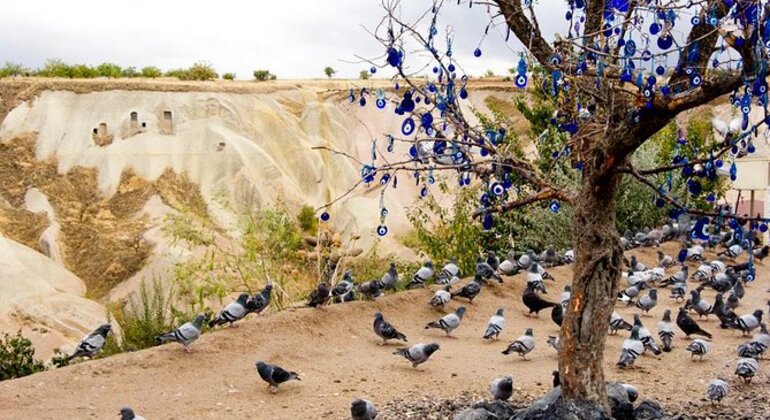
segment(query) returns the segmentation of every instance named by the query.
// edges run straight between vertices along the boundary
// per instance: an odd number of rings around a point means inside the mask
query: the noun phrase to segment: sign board
[[[732,184],[732,188],[736,190],[766,190],[770,183],[770,163],[766,160],[736,160],[737,172],[736,179]]]

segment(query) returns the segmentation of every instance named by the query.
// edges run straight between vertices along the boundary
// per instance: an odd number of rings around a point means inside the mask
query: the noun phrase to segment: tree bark
[[[616,194],[620,177],[614,168],[620,163],[601,146],[611,139],[604,139],[589,152],[591,158],[587,159],[583,172],[582,187],[573,205],[572,231],[576,257],[571,299],[561,330],[562,347],[559,353],[559,366],[562,394],[565,398],[596,402],[604,407],[606,412],[610,412],[605,386],[603,363],[605,340],[618,288],[618,283],[621,273],[622,252],[616,227]]]

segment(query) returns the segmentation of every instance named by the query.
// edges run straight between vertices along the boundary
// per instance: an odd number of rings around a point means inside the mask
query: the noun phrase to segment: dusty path
[[[381,404],[412,395],[426,395],[447,398],[465,391],[484,392],[492,377],[512,373],[519,394],[528,393],[538,395],[550,389],[552,371],[556,368],[556,352],[545,344],[548,335],[558,335],[558,330],[545,310],[537,320],[523,316],[521,298],[525,276],[520,275],[484,289],[474,305],[470,305],[462,325],[455,333],[457,338],[446,338],[441,331],[423,329],[425,323],[441,316],[426,304],[433,292],[418,290],[385,297],[373,302],[357,302],[315,310],[297,309],[246,320],[240,328],[221,330],[205,335],[193,346],[194,352],[186,355],[176,344],[79,364],[0,384],[0,419],[59,419],[114,418],[120,406],[129,405],[149,419],[221,418],[227,416],[264,419],[345,418],[351,400],[360,396]],[[674,351],[657,357],[642,356],[635,371],[620,371],[614,367],[625,333],[608,339],[605,361],[608,378],[636,384],[643,396],[664,402],[680,403],[692,400],[700,407],[707,382],[719,375],[727,378],[733,387],[732,400],[748,390],[768,393],[768,361],[760,362],[760,373],[751,385],[741,385],[733,376],[736,346],[746,340],[736,331],[721,331],[715,318],[701,324],[714,335],[712,350],[704,362],[692,362],[679,330]],[[380,347],[371,329],[375,311],[379,311],[408,337],[410,343],[437,341],[442,349],[431,360],[415,371],[405,360],[390,354],[397,346]],[[303,380],[285,385],[277,395],[270,395],[252,367],[259,358],[299,372]],[[759,264],[758,281],[747,287],[747,295],[737,313],[744,314],[759,308],[767,311],[768,268]],[[537,345],[528,362],[500,354],[508,342],[522,334],[526,327],[534,328]],[[481,339],[488,318],[499,306],[506,309],[507,324],[500,341],[489,343]],[[666,307],[676,311],[677,306],[664,289],[659,304],[643,322],[652,332]],[[548,299],[557,300],[564,284],[572,278],[570,266],[550,270],[559,282],[549,284]],[[654,249],[633,251],[649,266],[656,261]],[[635,308],[617,305],[618,312],[631,322]],[[662,249],[675,256],[676,245],[668,244]],[[715,293],[709,289],[703,296],[712,303]]]

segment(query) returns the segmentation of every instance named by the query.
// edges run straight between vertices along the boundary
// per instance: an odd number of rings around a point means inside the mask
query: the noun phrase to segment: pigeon
[[[557,304],[553,306],[551,313],[551,318],[553,322],[559,326],[561,326],[563,322],[564,313],[564,309],[562,305]]]
[[[408,348],[402,348],[393,353],[395,355],[400,355],[412,362],[413,369],[415,368],[429,359],[433,353],[440,349],[439,344],[435,343],[424,344],[420,343]]]
[[[413,276],[411,281],[407,284],[407,288],[410,289],[419,286],[425,286],[425,283],[431,280],[434,274],[434,270],[432,261],[428,260],[423,265]]]
[[[667,255],[665,255],[662,251],[658,251],[657,250],[659,267],[665,268],[669,268],[676,264],[676,262],[671,256]]]
[[[750,382],[752,378],[756,375],[759,367],[757,360],[750,358],[742,358],[738,360],[736,367],[735,375],[739,376],[746,382]]]
[[[221,310],[219,314],[207,324],[211,328],[228,323],[231,327],[235,327],[234,323],[244,318],[248,314],[247,303],[249,296],[247,293],[241,293],[236,301],[231,303]]]
[[[500,333],[504,329],[506,321],[503,314],[504,310],[503,308],[498,308],[496,314],[492,316],[489,320],[487,328],[483,338],[486,339],[498,338]]]
[[[396,264],[395,262],[391,262],[388,270],[383,276],[380,281],[380,288],[383,290],[395,290],[397,284],[399,279]]]
[[[369,299],[375,299],[382,296],[381,285],[380,280],[373,280],[361,283],[358,287],[358,292],[366,298]]]
[[[135,413],[133,409],[129,407],[122,407],[119,414],[121,418],[121,420],[145,420],[145,418],[136,414]]]
[[[405,342],[408,341],[405,335],[396,330],[391,324],[384,320],[382,313],[378,312],[374,314],[375,318],[373,328],[375,334],[380,337],[384,341],[380,344],[382,345],[386,344],[388,340],[401,340]]]
[[[634,304],[634,299],[639,296],[640,291],[648,287],[647,282],[641,281],[634,285],[627,288],[618,294],[618,299],[622,301],[627,301],[627,306],[633,304]]]
[[[669,298],[675,299],[677,303],[681,302],[685,297],[687,291],[687,287],[685,282],[678,282],[673,284],[672,290]]]
[[[519,273],[520,268],[517,263],[513,252],[509,252],[505,260],[501,261],[499,267],[499,271],[503,274],[507,276],[511,276]]]
[[[753,312],[754,313],[743,315],[737,318],[734,323],[730,325],[733,328],[738,329],[742,331],[745,336],[755,329],[758,328],[762,320],[763,312],[762,310],[758,309]]]
[[[325,305],[329,301],[330,297],[330,287],[328,283],[322,281],[317,287],[309,296],[308,306],[313,307],[317,307]]]
[[[437,281],[440,284],[447,284],[451,285],[459,282],[460,270],[458,266],[455,258],[452,258],[443,268],[441,272],[438,276]]]
[[[547,343],[548,344],[558,352],[559,351],[559,347],[560,341],[559,337],[553,336],[548,336]]]
[[[483,280],[481,275],[477,273],[474,280],[464,286],[458,291],[451,294],[451,297],[462,297],[468,299],[471,304],[472,304],[474,298],[480,293],[482,285]]]
[[[760,358],[770,347],[770,335],[765,324],[763,322],[760,326],[760,332],[754,336],[752,340],[748,343],[739,345],[738,349],[738,355],[741,357],[748,357],[756,359]]]
[[[644,351],[644,345],[639,338],[639,326],[633,326],[632,328],[630,337],[623,342],[621,350],[621,355],[616,365],[622,368],[626,368],[632,366],[636,360]]]
[[[622,318],[617,312],[613,312],[611,316],[610,325],[609,323],[610,334],[612,335],[616,334],[618,330],[625,330],[632,331],[632,325],[624,320]]]
[[[485,282],[492,278],[496,279],[497,281],[501,283],[503,282],[502,278],[498,275],[493,267],[482,257],[478,257],[476,265],[476,274],[481,277]]]
[[[680,307],[679,312],[677,318],[677,325],[685,334],[688,340],[690,335],[697,334],[711,339],[712,335],[701,328],[685,311],[684,307]]]
[[[159,336],[154,339],[160,343],[168,341],[178,342],[184,345],[184,352],[189,352],[189,345],[200,337],[202,327],[205,317],[203,314],[198,314],[194,320],[186,323],[176,329],[175,330]]]
[[[562,306],[566,308],[571,298],[571,295],[572,289],[571,285],[565,285],[564,290],[561,295],[560,298],[560,302]]]
[[[552,267],[556,264],[557,260],[557,256],[555,251],[553,245],[548,245],[541,255],[541,261],[545,266]]]
[[[709,400],[713,403],[721,402],[722,399],[726,398],[730,390],[730,386],[724,381],[720,379],[714,379],[709,382],[707,390],[707,396]]]
[[[737,296],[738,299],[743,299],[745,295],[745,290],[743,286],[742,280],[738,280],[735,284],[732,289],[733,293]]]
[[[519,356],[527,360],[526,355],[534,349],[535,345],[535,341],[533,336],[533,332],[532,328],[527,328],[524,335],[520,337],[511,343],[509,345],[501,354],[507,355],[515,352],[519,354]]]
[[[558,304],[544,300],[535,292],[534,285],[528,284],[522,296],[522,300],[525,305],[529,310],[527,316],[531,316],[534,312],[537,316],[541,310],[552,307]]]
[[[465,306],[460,306],[452,313],[446,315],[440,319],[426,324],[425,329],[436,328],[444,330],[447,336],[450,336],[452,331],[457,328],[460,324],[466,310]]]
[[[710,351],[710,344],[706,341],[702,339],[694,339],[685,350],[691,352],[691,358],[695,356],[700,356],[701,361],[705,355]]]
[[[692,278],[698,281],[704,281],[709,279],[713,275],[714,269],[712,265],[708,264],[701,264],[697,270],[693,273]]]
[[[634,326],[638,328],[639,335],[639,339],[644,345],[645,351],[649,349],[651,351],[656,355],[660,355],[661,351],[659,347],[655,341],[653,337],[647,328],[642,325],[641,319],[639,314],[634,314]]]
[[[629,267],[635,272],[641,272],[646,270],[647,268],[644,264],[638,261],[636,256],[632,255]]]
[[[696,245],[687,249],[687,256],[686,258],[691,261],[702,261],[703,259],[704,248],[700,245]]]
[[[695,310],[696,314],[697,312],[700,318],[705,315],[708,320],[708,314],[712,313],[713,307],[711,304],[704,299],[702,299],[698,290],[693,290],[690,292],[691,296],[689,303],[689,307]]]
[[[639,393],[638,389],[634,386],[630,384],[626,383],[621,383],[620,385],[625,389],[628,396],[630,402],[634,402],[638,399]]]
[[[280,384],[293,380],[301,381],[301,379],[296,372],[290,372],[276,365],[272,365],[261,361],[257,361],[255,366],[261,379],[266,382],[273,393],[277,393]]]
[[[487,256],[486,262],[495,272],[498,271],[500,262],[494,251],[488,251]]]
[[[513,380],[511,376],[506,376],[497,378],[492,381],[489,386],[489,390],[492,395],[494,400],[505,401],[511,397],[513,393]]]
[[[765,245],[760,249],[754,250],[753,253],[754,258],[761,262],[763,261],[763,259],[767,257],[770,252],[770,246],[766,245]]]
[[[551,372],[553,377],[552,382],[553,388],[555,388],[560,386],[560,376],[558,371],[556,370],[555,370]]]
[[[547,294],[547,292],[543,281],[543,277],[539,270],[539,265],[536,263],[531,264],[528,272],[527,273],[527,286],[532,285],[534,289],[541,291],[542,293]]]
[[[649,311],[657,305],[657,289],[651,289],[646,296],[641,297],[636,303],[637,308],[641,309],[642,313],[649,315]]]
[[[349,300],[352,296],[352,292],[354,288],[355,284],[351,270],[347,270],[343,275],[343,277],[340,282],[335,285],[331,292],[332,297],[338,302],[344,302]]]
[[[715,297],[715,302],[713,306],[713,312],[717,317],[720,321],[720,327],[724,329],[729,328],[737,319],[737,315],[731,310],[727,307],[723,299],[723,295],[721,293],[717,293]]]
[[[111,324],[103,324],[83,338],[79,343],[74,353],[67,358],[67,362],[68,362],[79,357],[84,357],[93,358],[104,346],[106,342],[106,337],[112,328]]]
[[[518,265],[520,269],[528,269],[533,262],[535,262],[534,253],[530,248],[525,254],[521,255],[517,261],[517,265]]]
[[[430,302],[431,305],[437,308],[441,308],[442,311],[445,311],[445,307],[447,303],[451,300],[451,292],[450,294],[451,285],[446,285],[444,288],[436,291]]]
[[[717,257],[721,259],[726,258],[733,260],[742,254],[743,250],[742,246],[740,244],[730,245],[727,250],[717,253]]]
[[[725,307],[729,310],[733,310],[737,308],[740,304],[740,298],[736,295],[734,289],[728,296],[728,297],[725,302]]]
[[[350,413],[351,411],[351,420],[374,420],[377,416],[377,412],[374,404],[370,401],[363,399],[355,399],[351,404]]]
[[[273,284],[267,284],[262,291],[258,294],[254,296],[246,302],[246,307],[249,313],[254,313],[259,314],[265,309],[269,306],[271,299],[271,292],[273,288]]]
[[[657,332],[663,344],[662,350],[665,352],[670,352],[672,348],[672,341],[675,334],[674,331],[674,325],[671,320],[671,309],[666,309],[663,316],[662,320],[658,323],[657,328]]]
[[[686,282],[688,275],[689,268],[685,265],[682,265],[679,271],[665,280],[663,280],[660,284],[661,287],[666,287],[673,284]]]

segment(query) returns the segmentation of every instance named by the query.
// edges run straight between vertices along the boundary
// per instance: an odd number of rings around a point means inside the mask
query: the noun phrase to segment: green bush
[[[95,69],[90,66],[83,64],[76,64],[71,66],[70,73],[70,77],[75,78],[93,78],[98,77],[98,73]]]
[[[187,70],[187,79],[182,80],[189,80],[204,81],[216,79],[218,78],[218,74],[210,63],[202,61],[198,61],[189,68]]]
[[[30,340],[22,336],[21,331],[18,331],[16,335],[12,336],[6,333],[0,341],[0,381],[10,379],[22,377],[46,370],[43,362],[34,358],[35,350]]]
[[[37,75],[44,77],[48,77],[71,78],[72,74],[71,67],[65,63],[61,59],[55,58],[50,58],[52,59],[47,59],[43,67],[36,72]]]
[[[277,76],[273,74],[268,70],[255,70],[253,73],[255,80],[259,81],[276,80]]]
[[[119,65],[107,62],[105,62],[96,67],[96,71],[100,77],[117,78],[121,77],[123,69]]]
[[[318,219],[316,215],[313,207],[308,205],[304,205],[301,209],[297,217],[300,229],[304,232],[314,236],[317,234],[318,223]]]
[[[327,77],[327,78],[331,79],[337,72],[336,70],[329,66],[328,66],[324,68],[324,73]]]
[[[29,70],[25,68],[20,64],[13,63],[8,61],[6,61],[4,65],[0,70],[0,78],[18,76],[23,76],[29,74]]]
[[[231,81],[235,79],[236,77],[235,73],[231,73],[227,72],[229,73],[225,73],[222,75],[222,79]]]
[[[131,78],[140,77],[141,73],[136,69],[136,67],[131,66],[123,69],[122,69],[121,73],[121,77],[127,78]]]
[[[162,72],[159,68],[152,66],[146,66],[141,69],[141,73],[142,77],[149,78],[157,78],[163,76]]]
[[[189,75],[186,69],[183,69],[180,68],[176,69],[172,69],[165,72],[164,76],[176,78],[180,80],[189,80]]]
[[[371,77],[371,73],[367,70],[361,70],[359,74],[359,78],[362,80],[367,80]]]

